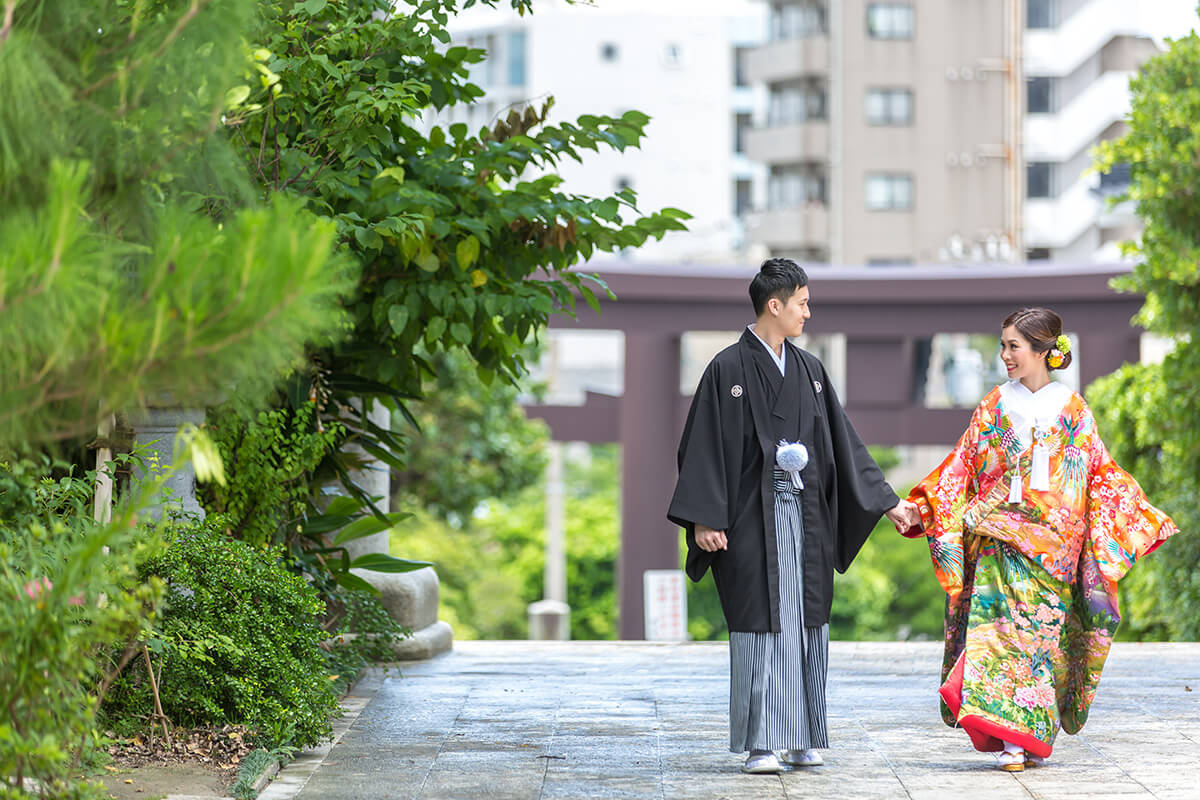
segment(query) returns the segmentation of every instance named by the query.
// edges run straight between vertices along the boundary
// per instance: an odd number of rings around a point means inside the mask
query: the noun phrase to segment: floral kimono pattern
[[[999,751],[1007,740],[1040,757],[1049,756],[1059,727],[1075,734],[1085,722],[1119,619],[1117,583],[1139,558],[1151,552],[1178,530],[1170,519],[1150,504],[1135,480],[1113,461],[1097,432],[1093,416],[1081,395],[1073,391],[1052,425],[1035,427],[1029,444],[1022,441],[1012,423],[999,386],[978,405],[964,434],[944,461],[914,489],[909,499],[919,506],[936,576],[948,596],[942,695],[945,723],[964,728],[978,751]],[[1036,446],[1049,453],[1048,490],[1030,488],[1047,480],[1030,481]]]

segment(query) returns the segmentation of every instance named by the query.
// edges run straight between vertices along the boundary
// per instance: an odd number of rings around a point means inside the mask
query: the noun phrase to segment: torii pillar
[[[680,397],[680,334],[667,331],[625,331],[624,390],[618,409],[618,428],[622,448],[621,541],[617,567],[618,637],[624,640],[644,640],[643,571],[651,569],[680,569],[678,529],[665,518],[676,477],[676,453],[683,420],[679,419]]]

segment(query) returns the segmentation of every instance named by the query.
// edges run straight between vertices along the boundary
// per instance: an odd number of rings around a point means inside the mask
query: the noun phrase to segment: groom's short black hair
[[[808,284],[807,274],[799,264],[790,258],[771,258],[764,261],[749,287],[749,294],[754,308],[755,316],[761,316],[769,300],[773,297],[785,302],[797,291]]]

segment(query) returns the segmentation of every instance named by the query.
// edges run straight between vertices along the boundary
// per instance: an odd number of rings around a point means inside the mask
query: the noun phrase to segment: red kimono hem
[[[1000,724],[976,715],[971,714],[960,716],[965,653],[960,656],[951,672],[939,690],[939,694],[955,717],[960,727],[964,729],[976,750],[983,752],[997,752],[1003,750],[1005,741],[1020,746],[1028,753],[1041,758],[1048,758],[1052,751],[1052,746],[1026,733],[1009,729]]]

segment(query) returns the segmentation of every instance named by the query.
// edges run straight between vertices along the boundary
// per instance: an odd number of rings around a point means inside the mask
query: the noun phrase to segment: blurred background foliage
[[[543,597],[545,494],[540,474],[518,493],[487,500],[452,524],[425,509],[393,528],[392,550],[436,562],[441,588],[441,616],[454,627],[456,637],[490,639],[527,637],[527,605]],[[620,538],[620,451],[617,445],[575,445],[568,448],[564,479],[566,498],[567,588],[573,639],[615,639],[617,610],[614,576]],[[847,574],[837,576],[830,635],[838,639],[941,638],[944,598],[929,566],[927,550],[897,536],[893,526],[883,519]],[[727,633],[711,573],[698,584],[688,583],[689,636],[695,640],[726,639]],[[894,453],[885,449],[875,452],[882,464],[896,461]]]

